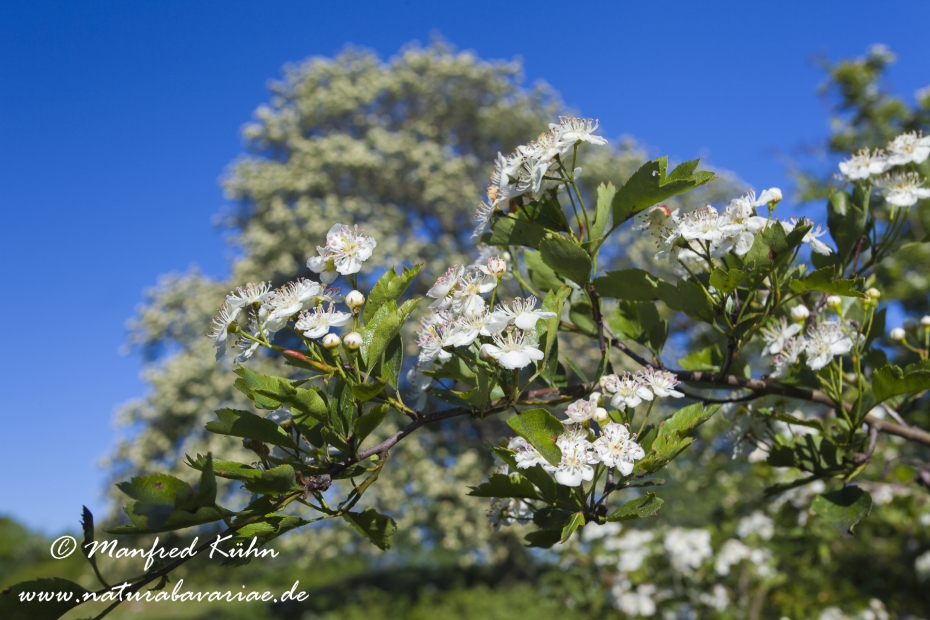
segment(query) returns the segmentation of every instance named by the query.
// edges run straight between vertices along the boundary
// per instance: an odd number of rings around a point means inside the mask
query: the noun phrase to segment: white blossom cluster
[[[847,354],[852,350],[858,337],[856,330],[846,321],[840,317],[827,320],[820,320],[808,327],[805,333],[801,333],[803,329],[802,321],[810,314],[802,305],[792,310],[794,322],[789,322],[786,316],[771,320],[762,330],[762,337],[766,344],[764,353],[775,356],[772,362],[774,369],[771,376],[780,377],[793,365],[799,361],[800,355],[804,353],[807,366],[814,371],[820,370],[832,361],[834,357]],[[806,312],[798,312],[797,308],[803,308]],[[794,317],[801,317],[800,322]]]
[[[454,264],[425,294],[432,300],[429,313],[421,319],[417,339],[420,350],[417,366],[408,375],[408,380],[418,390],[423,391],[431,384],[423,372],[429,372],[437,361],[441,362],[451,359],[453,348],[477,346],[479,356],[486,360],[493,360],[505,369],[518,370],[545,356],[537,347],[535,327],[538,320],[553,318],[555,313],[537,309],[538,300],[533,296],[500,303],[492,309],[483,296],[495,290],[508,269],[506,260],[498,256],[490,256],[482,263],[466,268]]]
[[[930,136],[925,137],[920,132],[911,132],[898,135],[883,149],[870,150],[865,148],[839,164],[839,170],[846,181],[862,181],[875,177],[872,181],[873,185],[880,190],[889,204],[901,207],[912,207],[918,200],[930,197],[930,188],[924,187],[924,180],[918,173],[905,171],[889,172],[895,167],[922,163],[930,157]]]
[[[309,260],[307,265],[321,276],[322,283],[306,279],[299,279],[272,290],[269,283],[249,283],[227,295],[225,303],[213,319],[212,331],[207,335],[213,340],[218,360],[226,354],[230,332],[235,333],[241,353],[235,358],[236,363],[248,360],[259,346],[294,320],[293,330],[309,339],[325,338],[332,328],[345,326],[352,318],[352,312],[336,311],[336,304],[346,301],[352,311],[364,297],[357,291],[350,292],[351,300],[339,295],[340,289],[326,286],[340,274],[349,275],[359,272],[362,263],[370,257],[376,244],[375,239],[359,234],[357,227],[335,224],[327,235],[326,246],[317,248],[320,255]]]
[[[580,486],[583,481],[592,481],[594,476],[594,466],[601,463],[610,468],[615,468],[625,477],[632,473],[635,461],[642,459],[645,455],[644,451],[631,435],[627,426],[613,422],[608,422],[600,426],[600,433],[596,434],[593,429],[578,425],[569,425],[554,441],[561,451],[561,460],[558,465],[552,465],[525,439],[518,437],[511,440],[509,448],[515,451],[515,458],[518,469],[524,469],[539,465],[553,476],[559,484],[572,487]]]
[[[605,398],[609,398],[611,406],[621,411],[638,406],[644,401],[651,401],[658,397],[667,397],[682,398],[684,394],[674,389],[680,383],[675,375],[669,372],[647,367],[634,373],[624,372],[619,375],[615,374],[603,375],[599,381],[599,386],[606,394]]]
[[[599,124],[596,120],[570,117],[560,117],[559,123],[552,123],[548,132],[542,134],[533,142],[518,147],[512,154],[505,156],[499,153],[487,192],[487,200],[480,204],[475,214],[478,224],[472,236],[479,236],[484,232],[494,212],[506,210],[512,200],[524,196],[534,200],[539,198],[544,191],[565,182],[566,167],[571,166],[572,162],[565,162],[561,159],[583,142],[596,145],[606,145],[607,140],[593,133]]]
[[[745,255],[751,248],[756,235],[773,225],[780,225],[786,233],[790,232],[800,223],[797,217],[785,221],[758,216],[756,210],[765,205],[774,205],[783,198],[780,188],[769,188],[757,196],[753,191],[731,200],[722,213],[709,204],[684,214],[671,210],[665,205],[656,205],[634,216],[633,230],[643,231],[656,238],[659,250],[654,259],[673,261],[679,259],[699,263],[706,258],[719,258],[731,252],[739,256]],[[803,238],[803,242],[808,243],[812,251],[826,255],[833,251],[819,239],[828,231],[818,226],[809,231]]]

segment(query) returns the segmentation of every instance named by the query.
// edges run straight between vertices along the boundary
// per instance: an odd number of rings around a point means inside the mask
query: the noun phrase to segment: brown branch
[[[717,373],[698,371],[670,370],[681,382],[698,383],[706,383],[718,388],[721,384],[735,388],[750,390],[759,395],[777,395],[836,407],[838,405],[822,391],[785,385],[776,382],[751,379],[730,375],[718,379]],[[930,433],[918,428],[905,426],[866,415],[862,421],[879,432],[898,436],[930,446]],[[642,366],[655,366],[631,350],[620,339],[614,339],[611,344]],[[842,406],[848,410],[852,410],[852,404],[842,402]]]

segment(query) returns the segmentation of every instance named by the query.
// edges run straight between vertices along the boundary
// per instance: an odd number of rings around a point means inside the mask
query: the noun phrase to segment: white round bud
[[[879,299],[881,296],[881,292],[873,287],[866,290],[865,294],[868,299],[875,300]]]
[[[805,305],[799,305],[794,307],[790,310],[790,314],[793,320],[800,323],[805,321],[810,315],[810,311]]]
[[[906,335],[904,328],[897,327],[899,328],[894,328],[890,331],[889,336],[892,341],[904,342]]]
[[[357,332],[352,331],[343,338],[343,343],[346,349],[353,351],[359,349],[362,344],[362,336]]]
[[[505,274],[507,270],[507,265],[505,260],[498,256],[493,256],[488,258],[486,263],[487,269],[490,275],[493,275],[499,278]]]
[[[599,392],[595,391],[590,394],[588,400],[595,403],[599,405],[603,405],[604,400],[603,395]]]
[[[490,362],[494,360],[494,357],[491,355],[489,347],[492,345],[487,344],[483,344],[480,349],[478,355],[480,359],[486,362]]]
[[[606,409],[602,407],[597,407],[592,417],[596,422],[601,423],[606,422],[609,418],[608,413]]]
[[[342,342],[340,338],[337,334],[332,333],[328,333],[322,338],[321,343],[324,348],[329,349],[334,349],[338,347]]]
[[[925,316],[920,319],[920,322],[921,326],[926,327],[930,327],[930,316]]]
[[[350,307],[354,311],[356,310],[364,304],[366,299],[363,293],[357,290],[353,290],[346,295],[345,300],[346,305]]]
[[[842,303],[842,297],[835,295],[829,295],[826,300],[826,304],[831,308],[835,310],[841,307]]]

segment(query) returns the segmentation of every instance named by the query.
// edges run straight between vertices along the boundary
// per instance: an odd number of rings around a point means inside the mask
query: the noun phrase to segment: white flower
[[[632,230],[636,231],[643,230],[659,240],[660,245],[664,245],[673,236],[677,241],[677,227],[680,221],[677,209],[673,211],[666,205],[662,204],[648,208],[634,216]]]
[[[780,353],[784,348],[787,342],[802,330],[802,325],[798,323],[791,323],[790,325],[785,317],[781,317],[775,321],[771,321],[761,329],[763,339],[767,344],[762,353],[773,355]]]
[[[366,302],[365,296],[363,293],[357,290],[351,290],[345,297],[345,302],[348,307],[354,311],[361,307]]]
[[[527,521],[531,519],[533,515],[533,509],[524,500],[513,498],[494,498],[491,503],[491,507],[487,514],[490,524],[497,530],[502,526],[508,526],[518,521]]]
[[[751,552],[750,548],[740,541],[736,539],[730,539],[724,544],[719,553],[715,562],[715,571],[718,575],[725,576],[729,574],[732,566],[749,557]]]
[[[730,602],[729,594],[725,586],[719,583],[714,585],[710,593],[702,593],[699,598],[700,602],[718,611],[723,611],[729,606]]]
[[[737,529],[737,533],[740,538],[745,538],[753,534],[757,534],[761,540],[770,540],[774,534],[774,521],[758,509],[748,516],[744,517],[738,522]]]
[[[930,155],[930,136],[924,137],[920,134],[916,132],[910,132],[898,136],[887,145],[886,149],[888,154],[887,158],[890,166],[904,165],[909,163],[922,164]]]
[[[613,407],[619,410],[624,410],[628,407],[635,407],[645,400],[653,400],[654,396],[652,391],[643,384],[639,376],[625,371],[621,376],[613,375],[601,386],[607,391],[613,394],[610,402]]]
[[[333,270],[339,274],[348,275],[359,272],[363,262],[370,258],[377,243],[372,237],[359,234],[358,226],[350,227],[343,224],[335,224],[327,234],[325,247],[317,247],[320,256],[308,259],[307,266],[313,271],[321,274],[321,281],[328,283],[333,281],[337,276],[333,274]]]
[[[494,289],[498,283],[497,279],[477,272],[467,274],[457,281],[457,286],[453,294],[452,308],[458,314],[473,314],[485,312],[486,303],[481,295]]]
[[[913,206],[918,200],[930,197],[930,188],[923,187],[923,178],[918,174],[913,172],[888,174],[875,180],[875,186],[880,189],[887,202],[895,206],[906,207]]]
[[[920,325],[926,328],[930,326],[930,316],[926,315],[920,319]]]
[[[915,570],[921,581],[923,581],[930,577],[930,550],[928,550],[915,559]]]
[[[250,359],[256,350],[261,346],[260,343],[248,338],[241,338],[237,346],[243,351],[233,360],[237,363],[241,363]],[[249,324],[247,333],[254,338],[260,340],[267,340],[272,334],[271,330],[265,328],[259,331],[254,316]]]
[[[227,348],[227,338],[229,326],[234,323],[240,311],[240,307],[232,307],[227,303],[221,308],[216,316],[212,320],[212,329],[208,336],[213,339],[214,346],[216,347],[216,360],[220,359],[225,355]]]
[[[839,164],[840,171],[847,180],[853,181],[866,179],[871,175],[880,174],[886,171],[889,167],[888,159],[883,151],[879,150],[871,151],[868,149],[864,149]]]
[[[516,464],[519,469],[526,469],[538,465],[549,467],[548,463],[534,447],[521,437],[515,437],[509,443],[508,448],[516,452],[515,457]]]
[[[816,227],[812,227],[805,235],[801,242],[808,243],[812,251],[824,255],[828,255],[832,253],[831,248],[818,239],[826,234],[827,230],[818,225]],[[786,234],[791,232],[797,226],[800,221],[803,221],[805,225],[811,223],[808,219],[801,220],[794,217],[787,221],[779,221]]]
[[[479,335],[484,336],[491,336],[498,332],[489,327],[491,320],[491,316],[488,312],[484,311],[476,314],[467,314],[457,318],[453,323],[443,346],[453,346],[458,347],[469,346],[476,340]]]
[[[897,327],[890,330],[889,337],[892,341],[899,342],[903,342],[906,337],[906,333],[904,329],[900,327]]]
[[[597,403],[590,400],[579,399],[567,407],[565,412],[568,418],[564,423],[567,424],[585,422],[593,417],[597,408]]]
[[[568,431],[558,436],[555,444],[560,448],[562,455],[559,465],[553,468],[549,465],[549,469],[553,470],[555,479],[560,485],[575,487],[581,485],[582,481],[592,481],[594,474],[594,470],[592,466],[598,462],[598,458],[594,451],[593,446],[581,433]]]
[[[418,333],[417,343],[420,348],[419,361],[422,364],[436,360],[444,361],[451,358],[452,354],[444,350],[452,328],[453,322],[440,313],[424,317],[421,321],[421,329]]]
[[[813,370],[819,370],[825,366],[836,356],[848,353],[853,348],[853,341],[844,332],[843,326],[837,321],[824,321],[808,329],[808,339],[805,349],[807,353],[807,364]]]
[[[581,141],[596,145],[606,145],[608,140],[592,134],[598,128],[598,121],[593,119],[585,119],[570,117],[559,117],[559,124],[550,124],[550,130],[560,145],[571,146]]]
[[[700,567],[704,560],[710,557],[713,553],[710,543],[710,532],[702,529],[685,529],[676,527],[669,530],[666,534],[664,545],[673,568],[680,573],[689,573]]]
[[[335,311],[335,306],[331,303],[325,311],[321,303],[312,311],[303,313],[298,319],[295,324],[295,330],[302,333],[306,337],[312,339],[320,338],[329,333],[331,327],[342,327],[352,319],[352,315],[348,313]]]
[[[430,304],[429,308],[437,308],[443,306],[446,302],[446,298],[456,285],[464,273],[464,268],[458,265],[454,265],[447,269],[445,274],[439,278],[433,286],[427,291],[426,296],[435,300]]]
[[[507,271],[507,263],[505,259],[499,256],[489,256],[484,265],[477,265],[476,268],[486,275],[500,279]]]
[[[782,191],[778,187],[774,187],[762,191],[759,195],[757,199],[753,201],[753,206],[758,207],[766,205],[770,203],[775,203],[780,202],[783,198]]]
[[[285,285],[279,289],[271,292],[260,309],[260,317],[265,327],[273,333],[282,329],[290,317],[311,306],[323,290],[322,286],[318,283],[307,279],[302,279]]]
[[[641,446],[630,438],[629,429],[624,425],[611,422],[602,427],[600,436],[595,441],[593,445],[599,456],[602,463],[609,467],[616,467],[624,477],[632,473],[635,461],[644,458],[645,454]]]
[[[797,362],[800,355],[807,347],[808,341],[802,337],[800,338],[793,338],[787,341],[780,352],[775,357],[772,362],[774,369],[771,375],[775,378],[783,376],[786,371]]]
[[[226,300],[230,308],[236,309],[256,303],[261,303],[270,295],[271,289],[270,284],[265,281],[260,283],[248,283],[243,287],[239,287],[233,292],[227,295]]]
[[[359,349],[363,343],[363,339],[361,335],[357,332],[353,331],[345,335],[343,339],[343,343],[346,349],[353,351]]]
[[[678,231],[682,238],[688,241],[695,240],[707,241],[714,245],[719,242],[726,236],[737,234],[741,231],[741,226],[732,223],[729,217],[718,214],[717,210],[709,204],[685,214],[679,225]]]
[[[804,322],[810,315],[810,311],[805,305],[801,304],[792,308],[790,311],[791,318],[798,322]]]
[[[657,610],[655,599],[657,589],[655,585],[649,584],[642,584],[636,587],[636,591],[632,590],[632,583],[625,578],[611,588],[611,597],[613,601],[613,606],[628,616],[634,617],[639,616],[654,616]]]
[[[679,398],[684,397],[684,394],[674,389],[680,383],[675,375],[671,372],[658,370],[649,367],[638,373],[642,381],[653,393],[656,397],[670,397]]]
[[[533,361],[539,361],[545,357],[544,353],[537,348],[529,341],[527,332],[511,332],[504,335],[498,334],[493,336],[493,344],[484,344],[480,349],[496,360],[506,369],[519,369],[527,366]]]
[[[509,305],[505,303],[498,305],[491,318],[491,323],[497,327],[499,332],[507,326],[512,323],[522,330],[532,330],[539,319],[547,319],[557,316],[552,312],[535,310],[537,299],[531,296],[525,299],[515,298]]]

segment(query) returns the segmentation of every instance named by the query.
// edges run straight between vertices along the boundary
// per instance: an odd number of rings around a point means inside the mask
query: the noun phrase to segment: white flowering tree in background
[[[354,535],[386,551],[399,526],[374,495],[394,478],[418,482],[394,456],[433,427],[460,418],[482,433],[488,476],[475,484],[443,487],[483,501],[495,528],[519,528],[527,545],[562,568],[540,581],[545,590],[577,607],[603,614],[607,606],[626,616],[751,618],[811,615],[805,587],[832,587],[815,562],[791,560],[809,557],[811,542],[859,535],[871,519],[908,533],[913,574],[930,574],[930,553],[921,542],[930,472],[924,394],[930,387],[930,316],[887,333],[882,267],[925,240],[919,233],[920,213],[930,195],[930,137],[906,130],[879,147],[848,154],[820,222],[778,216],[779,188],[733,195],[726,204],[698,206],[681,198],[716,179],[692,160],[669,169],[667,158],[653,159],[596,187],[584,182],[591,168],[600,177],[609,146],[592,120],[563,116],[534,140],[496,157],[487,192],[476,209],[471,256],[465,257],[467,233],[449,232],[449,264],[418,289],[423,264],[383,269],[379,252],[406,263],[411,247],[373,213],[348,221],[321,204],[318,241],[299,248],[274,240],[295,235],[286,222],[254,232],[254,242],[281,259],[259,275],[252,257],[239,266],[248,277],[226,292],[207,340],[213,367],[242,396],[221,403],[205,430],[214,436],[205,452],[188,454],[183,464],[198,473],[193,485],[174,473],[146,473],[121,484],[127,520],[109,533],[138,536],[213,526],[229,538],[227,550],[254,539],[264,546],[302,528],[308,537]],[[845,590],[845,582],[818,599],[820,618],[890,618],[889,600]],[[188,560],[183,557],[132,578],[127,593],[160,586]],[[13,595],[0,600],[0,611],[54,618],[70,609],[17,604]],[[425,214],[402,233],[413,240],[436,224]],[[727,430],[715,445],[696,434],[702,424]],[[59,579],[40,586],[85,594],[79,584]],[[294,123],[284,105],[264,138],[273,144],[276,123]],[[270,185],[267,208],[290,214]],[[305,276],[283,281],[299,253]],[[455,467],[419,451],[428,468]],[[85,511],[85,541],[94,541],[93,518]],[[746,455],[748,470],[728,465],[731,456]],[[341,197],[318,200],[352,201],[351,185]],[[28,581],[7,593],[40,588]],[[833,553],[824,541],[813,553]],[[889,507],[870,519],[873,505]],[[830,605],[847,597],[856,606]],[[488,549],[504,540],[490,535]]]

